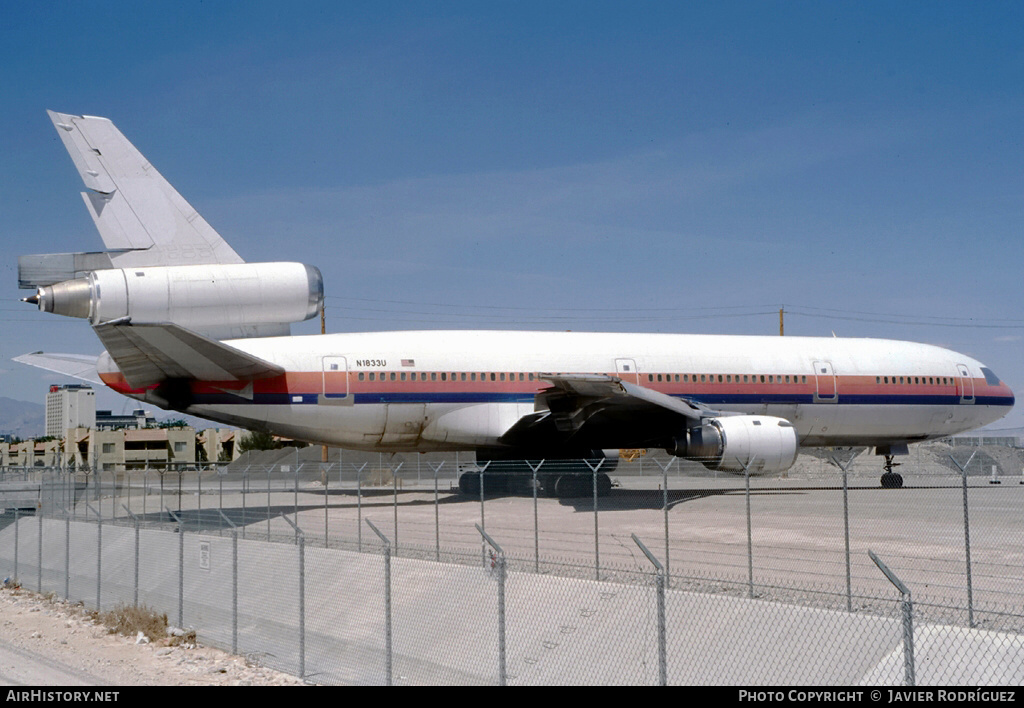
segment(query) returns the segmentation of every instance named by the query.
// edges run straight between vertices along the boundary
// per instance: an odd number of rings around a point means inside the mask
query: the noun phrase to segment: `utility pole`
[[[321,333],[322,335],[326,334],[325,321],[325,299],[322,299],[321,304],[321,311],[320,315],[321,325]],[[328,447],[323,444],[321,459],[322,463],[328,463]],[[347,371],[343,374],[347,377]]]
[[[780,307],[779,312],[779,332],[780,336],[784,336],[784,308]]]

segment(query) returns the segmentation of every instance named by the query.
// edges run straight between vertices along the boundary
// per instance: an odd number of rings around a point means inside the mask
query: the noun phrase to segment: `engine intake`
[[[676,438],[665,450],[670,454],[700,462],[710,469],[743,473],[745,464],[753,473],[769,473],[786,471],[795,463],[799,448],[799,442],[794,426],[785,419],[769,416],[742,415],[708,419],[704,424],[689,429],[681,436]]]

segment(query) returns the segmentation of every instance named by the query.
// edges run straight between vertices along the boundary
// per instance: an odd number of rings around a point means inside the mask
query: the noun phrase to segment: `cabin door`
[[[352,405],[354,397],[350,394],[347,366],[347,358],[342,356],[327,356],[322,358],[322,389],[317,401],[319,405]]]
[[[961,404],[971,404],[975,403],[973,378],[971,376],[968,367],[962,364],[957,364],[958,375],[958,385]]]
[[[639,384],[639,375],[634,359],[620,358],[615,360],[616,370],[618,376],[624,381],[630,383]]]
[[[836,379],[831,362],[825,361],[814,361],[814,369],[816,384],[816,393],[814,397],[815,403],[833,403],[837,402],[837,392]]]

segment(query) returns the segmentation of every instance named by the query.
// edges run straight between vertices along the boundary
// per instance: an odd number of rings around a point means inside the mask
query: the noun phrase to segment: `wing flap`
[[[700,423],[701,419],[718,414],[695,402],[678,398],[604,374],[540,374],[541,379],[551,382],[552,386],[538,393],[535,400],[535,412],[523,417],[501,437],[504,444],[520,447],[557,448],[575,444],[582,449],[623,446],[628,447],[643,447],[676,434],[679,430]]]
[[[167,379],[183,379],[203,381],[249,381],[284,374],[283,368],[230,346],[170,323],[137,325],[125,324],[103,324],[92,327],[131,387],[138,389],[158,384]]]
[[[606,399],[606,405],[627,404],[634,408],[639,403],[645,403],[668,410],[699,422],[701,418],[708,411],[685,399],[679,399],[639,385],[625,382],[619,378],[601,374],[589,375],[561,374],[541,374],[540,378],[554,383],[554,390],[549,390],[541,394],[542,396],[561,395],[568,395],[582,399]]]

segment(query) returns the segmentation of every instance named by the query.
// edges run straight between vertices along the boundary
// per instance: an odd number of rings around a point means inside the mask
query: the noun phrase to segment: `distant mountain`
[[[0,434],[8,434],[25,439],[42,436],[45,431],[45,406],[40,404],[16,400],[5,397],[0,397]]]

